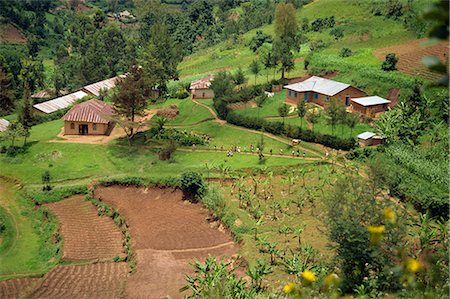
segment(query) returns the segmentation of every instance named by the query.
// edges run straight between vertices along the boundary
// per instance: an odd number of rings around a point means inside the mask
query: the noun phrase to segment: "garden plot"
[[[128,266],[125,262],[115,263],[112,262],[108,263],[99,263],[81,266],[57,266],[43,278],[40,286],[28,295],[27,298],[56,298],[60,299],[67,298],[94,298],[98,299],[103,298],[107,299],[114,298],[122,298],[124,287],[129,270]]]
[[[207,221],[208,213],[206,209],[197,204],[193,204],[182,200],[182,191],[170,189],[125,187],[114,186],[112,187],[100,187],[94,191],[95,197],[114,207],[126,220],[131,232],[134,250],[137,256],[137,265],[136,272],[128,280],[125,293],[126,297],[149,297],[160,298],[169,295],[176,298],[182,297],[178,290],[185,285],[185,274],[192,274],[193,268],[189,265],[194,258],[204,260],[209,254],[218,257],[230,257],[237,251],[237,247],[232,241],[232,236],[217,223],[211,223]]]
[[[0,298],[18,298],[28,290],[32,289],[37,284],[40,279],[38,278],[16,278],[18,279],[13,279],[0,282]]]
[[[104,216],[98,216],[96,208],[88,201],[86,201],[82,195],[76,195],[55,203],[46,204],[57,216],[61,224],[61,233],[64,239],[63,255],[63,259],[70,260],[112,259],[117,256],[125,256],[122,245],[122,234],[111,218]]]

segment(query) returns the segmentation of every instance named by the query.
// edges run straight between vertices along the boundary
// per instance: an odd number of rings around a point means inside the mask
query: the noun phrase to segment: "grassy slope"
[[[2,275],[10,275],[14,273],[25,273],[30,274],[38,272],[43,272],[46,268],[45,258],[39,255],[40,238],[34,229],[32,221],[28,214],[30,207],[25,207],[26,203],[17,196],[17,188],[11,183],[4,180],[0,179],[0,215],[6,216],[7,221],[6,230],[3,236],[3,240],[0,244],[0,280]]]

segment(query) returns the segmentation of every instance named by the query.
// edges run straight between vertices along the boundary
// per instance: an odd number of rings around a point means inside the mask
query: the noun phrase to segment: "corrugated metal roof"
[[[88,85],[81,89],[92,94],[96,96],[99,96],[102,89],[107,90],[114,88],[116,84],[118,79],[124,77],[124,75],[120,75],[122,76],[118,76],[101,81]]]
[[[361,139],[365,140],[369,139],[375,136],[376,134],[372,132],[365,132],[363,133],[362,133],[357,136],[359,138],[357,139]]]
[[[114,114],[114,110],[112,106],[106,103],[96,99],[92,99],[85,102],[78,104],[73,107],[64,115],[62,119],[66,121],[79,122],[102,123],[108,123],[110,120],[110,115]]]
[[[58,98],[37,104],[33,105],[34,108],[48,114],[54,112],[58,110],[63,109],[68,107],[78,100],[86,96],[88,96],[88,94],[82,91],[78,91]]]
[[[368,96],[370,97],[351,98],[351,102],[352,101],[359,104],[363,106],[370,106],[377,105],[386,104],[390,103],[390,101],[385,99],[378,96]]]
[[[190,87],[191,90],[202,89],[207,89],[210,87],[211,83],[211,81],[214,77],[214,75],[209,75],[209,76],[196,80],[192,81]]]
[[[0,117],[0,132],[6,131],[7,127],[10,125],[10,122],[5,119],[1,119]]]
[[[304,81],[284,86],[284,88],[292,90],[299,92],[305,92],[310,91],[319,93],[330,96],[333,96],[351,86],[350,85],[332,80],[316,76],[312,76]]]
[[[32,95],[31,94],[31,98],[37,98],[37,99],[50,97],[52,92],[54,91],[53,89],[49,88],[50,89],[46,89],[38,92]]]

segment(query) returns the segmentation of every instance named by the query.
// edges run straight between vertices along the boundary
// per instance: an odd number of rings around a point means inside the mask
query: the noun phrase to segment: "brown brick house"
[[[194,99],[209,99],[214,98],[214,91],[210,88],[211,82],[214,77],[213,75],[209,75],[209,76],[191,82],[190,88],[192,97]]]
[[[302,100],[315,103],[323,107],[326,106],[331,99],[337,99],[337,102],[349,107],[351,98],[367,96],[364,92],[357,88],[347,84],[324,78],[315,76],[312,76],[304,81],[284,86],[285,89],[287,89],[286,102],[296,105]]]
[[[111,117],[114,113],[114,110],[112,106],[97,99],[93,99],[83,102],[74,106],[63,116],[64,124],[64,135],[109,135],[115,123],[111,122]]]
[[[391,101],[385,99],[378,96],[368,96],[370,97],[351,98],[351,105],[354,112],[358,112],[368,117],[376,117],[376,115],[385,111],[388,110]]]

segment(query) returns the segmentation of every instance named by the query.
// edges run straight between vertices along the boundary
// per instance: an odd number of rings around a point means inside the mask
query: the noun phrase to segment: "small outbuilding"
[[[386,99],[382,98],[378,96],[371,96],[367,97],[353,98],[351,99],[353,111],[358,112],[368,117],[376,117],[380,113],[385,112],[389,107],[390,101]]]
[[[384,141],[384,137],[376,135],[375,133],[371,132],[366,132],[362,133],[357,136],[358,140],[358,143],[360,147],[371,146],[375,146],[383,143]]]
[[[96,99],[93,99],[83,102],[74,106],[63,116],[64,124],[64,135],[109,135],[115,123],[111,121],[111,118],[114,114],[114,109],[111,105]]]
[[[211,82],[214,77],[214,75],[210,75],[208,76],[191,82],[190,88],[192,97],[194,99],[210,99],[214,98],[214,92],[211,88],[210,90]]]

